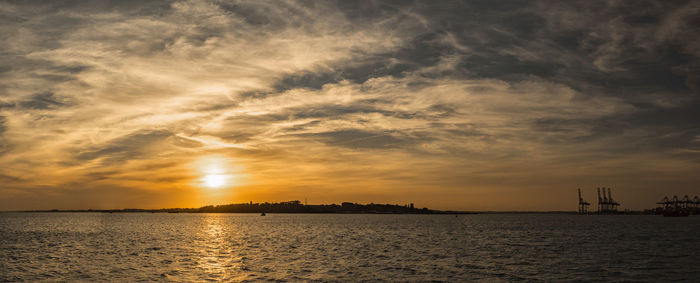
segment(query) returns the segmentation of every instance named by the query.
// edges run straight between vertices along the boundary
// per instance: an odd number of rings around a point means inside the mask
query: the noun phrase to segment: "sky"
[[[299,200],[312,204],[349,202],[407,204],[436,209],[473,210],[577,210],[577,187],[588,202],[596,203],[595,188],[608,186],[623,209],[648,209],[665,196],[700,195],[700,1],[265,1],[0,1],[0,210],[196,207],[213,204]]]

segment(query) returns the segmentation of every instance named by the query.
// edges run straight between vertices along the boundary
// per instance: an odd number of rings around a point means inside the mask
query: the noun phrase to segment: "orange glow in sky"
[[[367,1],[242,1],[205,1],[162,1],[69,4],[58,1],[1,1],[0,50],[0,210],[193,207],[249,201],[270,202],[308,199],[310,204],[350,202],[414,204],[435,209],[468,210],[576,210],[578,187],[587,201],[592,201],[596,187],[611,187],[623,210],[649,208],[666,195],[698,195],[700,180],[700,97],[697,1],[676,2],[634,12],[635,5],[623,1],[588,5],[581,1],[565,1],[553,6],[530,0],[492,7],[490,1],[401,1],[393,4]]]
[[[197,173],[197,175],[201,176],[197,181],[195,185],[200,187],[213,189],[231,188],[241,184],[236,184],[237,179],[236,176],[238,173],[232,159],[221,155],[207,155],[196,159],[192,165],[192,167]]]

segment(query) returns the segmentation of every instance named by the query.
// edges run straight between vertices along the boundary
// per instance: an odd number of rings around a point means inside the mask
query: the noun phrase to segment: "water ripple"
[[[446,215],[322,215],[270,214],[264,218],[253,214],[204,214],[0,213],[0,281],[244,281],[472,281],[633,281],[637,282],[692,281],[700,277],[700,269],[692,264],[700,260],[696,249],[700,244],[700,218],[669,219],[651,216],[504,215],[466,215],[458,217]]]

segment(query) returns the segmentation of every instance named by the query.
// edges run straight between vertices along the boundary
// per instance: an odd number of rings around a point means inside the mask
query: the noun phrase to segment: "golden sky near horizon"
[[[700,142],[699,57],[697,3],[651,1],[645,4],[607,2],[562,3],[547,1],[496,3],[477,1],[422,1],[401,3],[333,1],[325,2],[235,1],[0,2],[0,210],[51,209],[195,207],[212,204],[297,200],[309,199],[309,203],[410,203],[437,209],[480,210],[576,210],[577,188],[593,203],[595,187],[611,187],[622,208],[639,209],[653,207],[664,195],[700,195]]]

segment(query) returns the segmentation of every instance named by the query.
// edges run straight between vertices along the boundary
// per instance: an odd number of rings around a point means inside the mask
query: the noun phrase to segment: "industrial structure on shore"
[[[611,188],[607,188],[607,198],[606,195],[606,188],[602,187],[602,197],[601,199],[600,188],[598,188],[598,213],[616,213],[617,211],[617,207],[621,204],[615,201],[614,201],[611,195]]]
[[[579,201],[578,208],[578,212],[582,214],[584,214],[588,212],[588,208],[590,205],[590,203],[583,200],[581,193],[581,189],[579,187],[578,192]]]
[[[697,195],[692,199],[686,194],[682,199],[675,195],[670,199],[666,196],[660,201],[656,203],[662,205],[662,207],[656,207],[656,214],[661,214],[665,216],[687,216],[691,214],[700,214],[700,199]]]
[[[604,186],[602,189],[602,196],[601,194],[601,190],[600,186],[597,190],[598,202],[597,213],[602,214],[613,214],[618,212],[618,206],[620,206],[620,203],[614,200],[611,193],[611,188],[607,188],[607,196],[606,193],[606,189]],[[583,199],[581,194],[581,190],[579,187],[578,192],[579,199],[578,208],[578,212],[582,214],[588,213],[588,208],[591,204]]]
[[[675,195],[671,198],[665,197],[660,201],[656,203],[661,206],[651,209],[646,209],[641,213],[646,214],[652,214],[663,215],[667,217],[673,217],[695,215],[700,215],[700,197],[696,196],[693,198],[687,195],[679,198],[679,197]],[[611,188],[600,187],[596,188],[598,200],[596,210],[592,213],[601,214],[619,214],[623,213],[617,209],[621,204],[612,198]],[[583,199],[580,187],[578,190],[578,214],[586,214],[591,213],[589,210],[590,203]],[[624,211],[625,214],[630,213],[634,214],[634,212]]]

